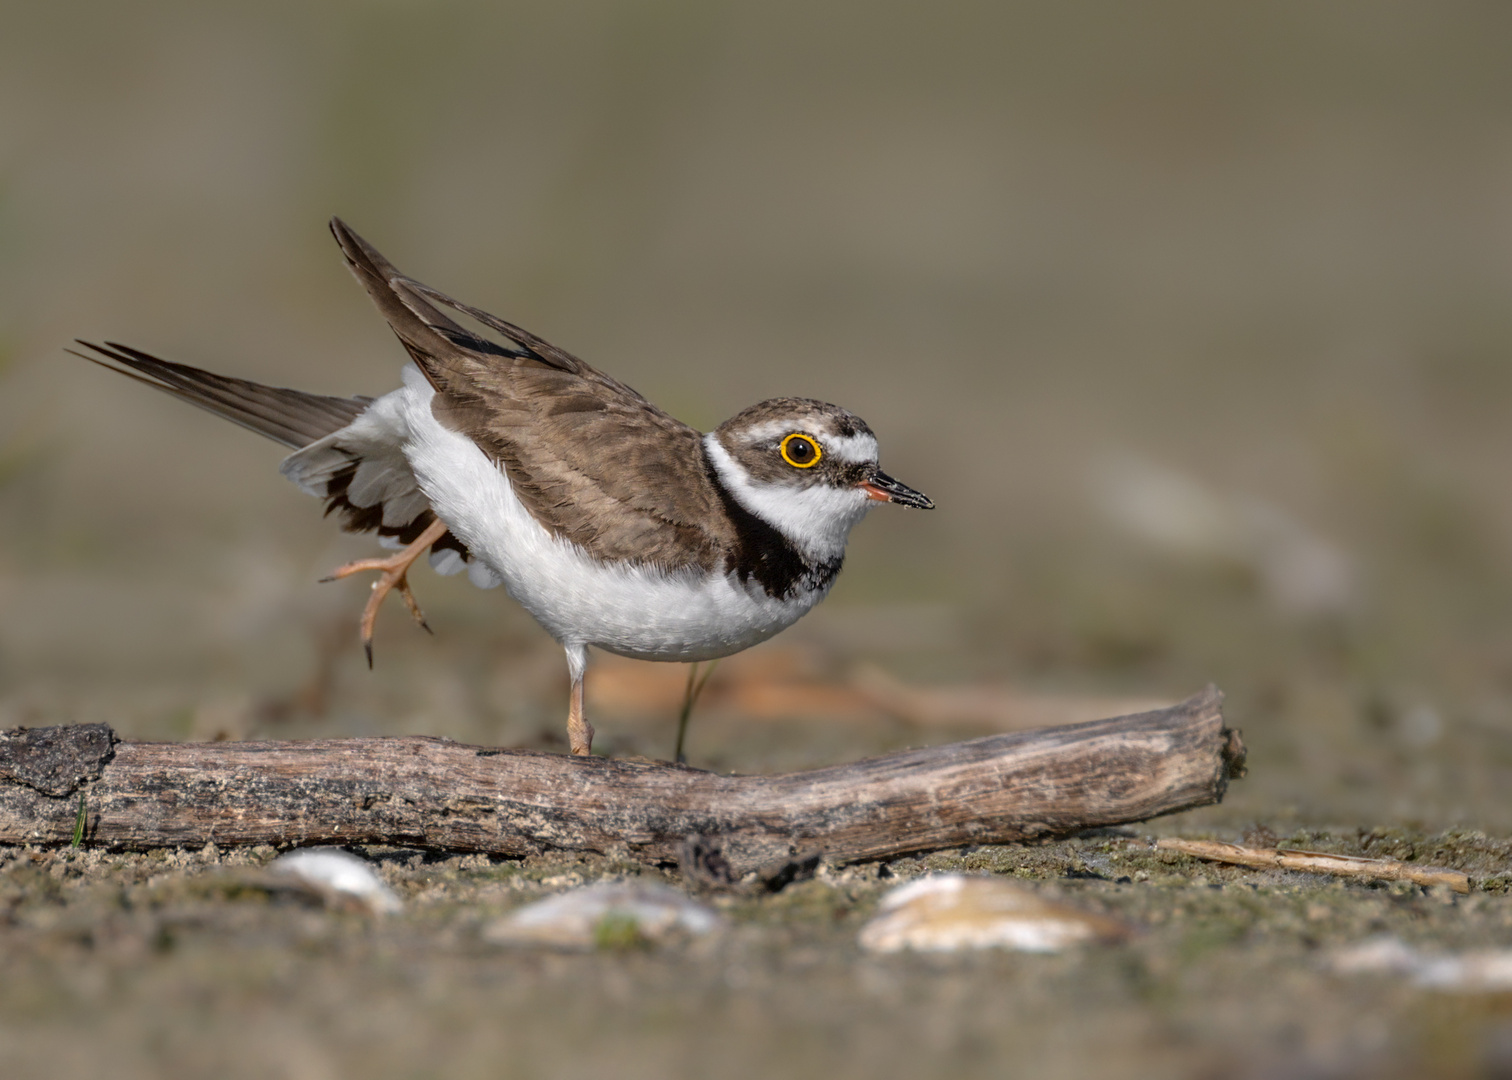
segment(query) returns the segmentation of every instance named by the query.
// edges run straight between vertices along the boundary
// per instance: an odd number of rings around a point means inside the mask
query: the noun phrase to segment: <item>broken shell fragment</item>
[[[1356,945],[1335,950],[1328,958],[1328,965],[1334,973],[1342,975],[1389,974],[1407,977],[1416,987],[1449,992],[1472,993],[1482,992],[1504,993],[1512,989],[1512,949],[1482,949],[1456,953],[1445,953],[1415,949],[1394,936],[1371,939]]]
[[[861,931],[859,941],[864,948],[882,953],[907,949],[923,951],[953,951],[998,947],[1030,952],[1053,952],[1084,942],[1114,942],[1128,937],[1132,928],[1117,920],[1046,899],[1016,885],[998,879],[951,874],[921,878],[897,888],[885,897],[876,916]]]
[[[586,886],[532,903],[493,922],[482,932],[485,940],[497,944],[584,948],[662,942],[680,935],[693,937],[706,935],[720,928],[724,920],[714,911],[666,885],[632,882],[610,882]]]
[[[284,878],[298,887],[320,898],[328,907],[359,906],[375,914],[397,913],[402,907],[400,899],[378,876],[368,862],[339,848],[307,848],[290,852],[274,860],[268,867],[269,874],[278,878]]]

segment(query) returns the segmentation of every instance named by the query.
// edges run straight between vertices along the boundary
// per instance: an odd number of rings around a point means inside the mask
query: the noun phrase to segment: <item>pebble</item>
[[[724,921],[718,913],[667,885],[636,882],[607,882],[582,887],[526,905],[493,922],[483,932],[484,939],[495,944],[552,946],[562,948],[581,948],[637,942],[657,943],[679,936],[704,936],[720,929]]]
[[[1132,928],[1116,920],[1041,897],[1027,889],[996,878],[951,874],[925,877],[901,886],[884,897],[877,915],[860,932],[859,942],[864,948],[881,953],[908,950],[944,952],[998,947],[1030,952],[1049,953],[1082,943],[1119,941],[1130,935]]]

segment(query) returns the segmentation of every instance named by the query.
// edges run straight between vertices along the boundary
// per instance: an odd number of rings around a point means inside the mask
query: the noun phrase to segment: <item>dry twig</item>
[[[1275,868],[1341,876],[1408,881],[1424,886],[1447,885],[1455,892],[1468,893],[1471,889],[1468,875],[1448,869],[1418,866],[1391,860],[1380,860],[1282,848],[1254,848],[1222,842],[1165,838],[1156,841],[1156,849],[1172,851],[1211,861],[1264,869]]]

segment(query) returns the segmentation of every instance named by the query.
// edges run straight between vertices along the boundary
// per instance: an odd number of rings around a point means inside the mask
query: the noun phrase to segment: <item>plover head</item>
[[[770,524],[811,557],[828,560],[842,554],[850,531],[876,502],[892,502],[915,508],[933,509],[932,500],[892,478],[879,469],[877,439],[863,420],[839,406],[802,398],[777,398],[744,409],[703,439],[719,478],[742,507]]]

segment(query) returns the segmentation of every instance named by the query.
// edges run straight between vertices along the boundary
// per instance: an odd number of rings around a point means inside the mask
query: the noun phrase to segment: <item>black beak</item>
[[[934,502],[923,494],[903,484],[877,469],[869,478],[858,485],[872,499],[920,509],[934,509]]]

